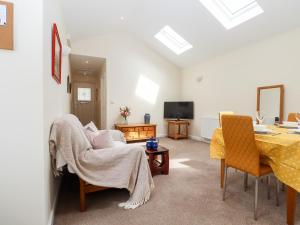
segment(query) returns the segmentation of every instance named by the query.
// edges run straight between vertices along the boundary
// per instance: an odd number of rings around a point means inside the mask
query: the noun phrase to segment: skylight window
[[[171,27],[167,26],[165,26],[162,30],[155,35],[155,38],[159,40],[161,42],[171,50],[178,55],[179,55],[188,50],[194,47],[189,43],[172,29]]]
[[[199,0],[212,14],[226,29],[230,29],[243,23],[255,17],[264,12],[263,10],[257,2],[258,1],[252,0]]]

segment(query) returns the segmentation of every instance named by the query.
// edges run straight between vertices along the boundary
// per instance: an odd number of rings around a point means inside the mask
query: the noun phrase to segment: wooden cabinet
[[[189,136],[188,130],[189,128],[189,121],[185,120],[169,120],[168,123],[168,136],[169,138],[178,139],[188,138]]]
[[[115,127],[115,129],[119,130],[122,132],[123,132],[127,142],[134,142],[145,141],[150,138],[152,137],[156,138],[156,125],[154,124],[130,124],[126,125],[122,124],[116,124]]]

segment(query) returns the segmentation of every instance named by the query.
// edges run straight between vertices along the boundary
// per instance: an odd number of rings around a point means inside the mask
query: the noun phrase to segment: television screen
[[[165,102],[164,105],[164,118],[169,119],[193,119],[194,115],[194,103],[192,102]]]

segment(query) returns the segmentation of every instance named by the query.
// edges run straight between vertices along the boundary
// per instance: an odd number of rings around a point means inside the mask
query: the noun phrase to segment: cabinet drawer
[[[154,131],[154,127],[144,127],[144,130],[147,131]]]
[[[119,131],[126,132],[134,132],[135,130],[135,128],[122,128],[118,130],[121,130]]]
[[[136,126],[135,131],[139,132],[144,130],[143,127],[137,127]]]
[[[147,131],[140,131],[139,133],[140,139],[146,139],[147,137]]]
[[[126,140],[132,140],[140,138],[139,137],[139,136],[138,132],[128,132],[124,134],[126,135],[125,136]]]
[[[154,132],[155,131],[147,131],[147,138],[155,137]]]

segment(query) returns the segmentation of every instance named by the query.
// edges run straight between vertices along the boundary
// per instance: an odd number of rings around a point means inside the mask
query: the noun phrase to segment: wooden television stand
[[[189,137],[188,133],[189,125],[190,122],[187,120],[168,120],[168,136],[169,138],[178,139],[184,139]]]

